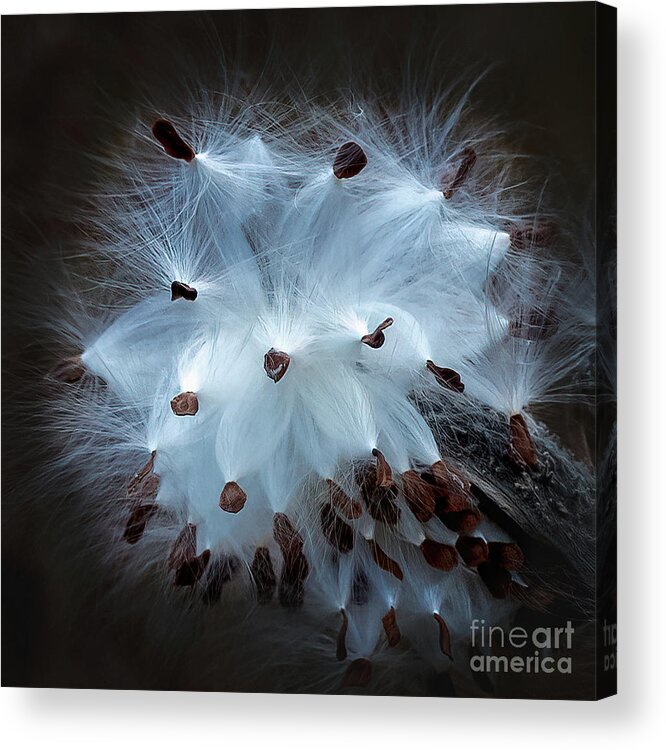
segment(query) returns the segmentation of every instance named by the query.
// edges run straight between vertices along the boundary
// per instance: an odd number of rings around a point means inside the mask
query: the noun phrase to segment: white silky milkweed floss
[[[455,422],[463,399],[467,416],[488,408],[503,415],[505,452],[518,473],[532,471],[540,462],[527,409],[536,402],[561,397],[558,386],[589,351],[589,328],[563,291],[567,268],[545,250],[553,238],[550,224],[512,211],[511,192],[501,154],[493,150],[493,132],[461,132],[466,98],[448,111],[444,97],[427,105],[406,101],[394,112],[376,112],[366,103],[352,115],[334,106],[313,110],[299,122],[304,105],[278,116],[248,103],[245,114],[221,109],[191,120],[157,117],[119,162],[122,177],[100,205],[98,250],[107,272],[100,294],[113,296],[113,308],[80,332],[81,354],[63,362],[56,373],[69,383],[62,430],[75,423],[71,459],[97,451],[109,474],[94,483],[114,484],[125,471],[128,498],[113,504],[123,512],[124,540],[138,550],[155,534],[164,571],[171,583],[215,601],[230,577],[246,577],[248,605],[313,606],[334,638],[330,650],[342,664],[341,685],[361,688],[372,681],[374,659],[405,644],[442,670],[455,663],[457,641],[466,635],[470,614],[489,623],[505,621],[515,610],[523,553],[512,537],[480,511],[464,466],[451,461],[431,417]]]

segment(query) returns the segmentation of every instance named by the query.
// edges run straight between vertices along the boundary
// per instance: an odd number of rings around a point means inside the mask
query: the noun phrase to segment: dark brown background
[[[95,164],[87,156],[101,140],[114,137],[119,121],[134,110],[149,79],[166,86],[179,77],[183,58],[190,53],[215,69],[218,45],[249,68],[270,58],[288,81],[291,71],[315,65],[323,88],[342,85],[347,67],[369,70],[386,87],[399,80],[409,53],[445,82],[457,74],[493,66],[473,99],[478,109],[498,115],[512,125],[522,148],[552,169],[552,198],[556,208],[583,212],[589,203],[594,165],[594,3],[149,14],[6,17],[2,20],[3,362],[3,628],[3,685],[185,689],[243,689],[243,682],[204,679],[195,671],[197,640],[180,645],[169,663],[136,657],[141,611],[133,601],[132,616],[108,615],[101,597],[97,557],[72,527],[67,505],[76,502],[65,487],[24,482],[39,472],[38,406],[29,407],[48,343],[23,324],[25,310],[47,294],[41,280],[58,253],[71,251],[77,230],[68,223],[68,196],[94,177]],[[15,400],[28,401],[28,408],[13,409]]]

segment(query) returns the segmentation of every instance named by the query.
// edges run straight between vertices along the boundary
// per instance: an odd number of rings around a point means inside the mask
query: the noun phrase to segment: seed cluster
[[[186,345],[178,344],[175,366],[182,391],[166,393],[155,409],[166,436],[127,485],[128,512],[123,539],[135,547],[154,524],[174,515],[176,488],[189,484],[197,501],[164,557],[173,585],[194,592],[209,606],[219,601],[232,578],[250,576],[257,604],[300,608],[308,596],[328,602],[335,658],[347,665],[340,684],[347,688],[368,686],[377,649],[406,647],[403,635],[423,616],[433,645],[446,662],[455,660],[460,618],[450,592],[466,589],[492,613],[495,600],[510,600],[526,586],[519,573],[526,560],[522,549],[507,532],[480,512],[466,469],[443,456],[414,395],[440,409],[450,399],[469,399],[468,376],[474,357],[435,363],[423,323],[400,295],[401,285],[429,289],[430,273],[382,266],[372,269],[373,282],[387,297],[365,305],[348,302],[343,283],[332,315],[313,322],[279,296],[292,294],[298,302],[318,293],[307,273],[326,275],[326,265],[318,266],[319,244],[308,244],[311,235],[326,235],[333,221],[323,208],[303,228],[304,259],[283,261],[297,280],[280,289],[273,276],[265,304],[244,329],[242,315],[204,330],[197,321]],[[430,217],[432,206],[462,255],[474,245],[484,267],[484,243],[506,245],[504,252],[524,253],[551,234],[547,227],[513,225],[508,232],[475,227],[445,216],[474,174],[480,157],[472,147],[463,147],[449,161],[436,189],[418,193],[418,210]],[[363,145],[350,140],[339,147],[328,167],[332,182],[320,183],[336,210],[353,210],[354,184],[374,166]],[[558,334],[558,321],[553,310],[511,303],[504,317],[497,313],[503,339],[527,348]],[[181,275],[170,282],[171,310],[159,308],[158,325],[176,312],[200,321],[215,317],[219,292],[210,283]],[[505,458],[517,475],[539,469],[539,454],[526,417],[518,410],[506,415]],[[212,169],[210,156],[196,151],[168,120],[159,119],[151,131],[165,153],[185,170]],[[82,355],[64,360],[54,374],[66,383],[84,382],[87,376],[108,377],[94,346]],[[492,264],[490,273],[470,296],[501,310],[507,295],[507,280]],[[239,337],[237,348],[220,346],[226,327]],[[200,456],[200,469],[183,467],[183,454]],[[368,233],[374,243],[390,236],[382,226]],[[154,365],[140,356],[136,371],[143,377]],[[224,378],[230,370],[248,368],[228,387]],[[309,435],[313,455],[309,465],[301,456]],[[270,266],[274,256],[257,254],[258,267]],[[209,475],[218,478],[213,494],[208,489]],[[370,202],[363,216],[383,209]],[[153,321],[144,322],[148,339]],[[283,496],[273,488],[291,487]]]

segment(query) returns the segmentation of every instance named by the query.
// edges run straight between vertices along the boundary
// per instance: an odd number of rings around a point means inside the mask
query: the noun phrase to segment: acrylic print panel
[[[595,3],[571,3],[4,18],[5,358],[3,565],[3,684],[102,688],[591,699],[611,693],[615,666],[614,594],[613,199],[614,14]]]

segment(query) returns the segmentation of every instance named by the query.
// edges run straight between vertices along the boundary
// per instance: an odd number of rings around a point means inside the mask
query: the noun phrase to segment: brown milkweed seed
[[[270,555],[269,549],[265,547],[260,547],[256,549],[250,569],[253,577],[257,592],[257,601],[261,604],[268,604],[272,599],[276,588],[277,582]]]
[[[467,535],[476,529],[481,520],[481,513],[475,508],[469,508],[469,509],[458,511],[437,513],[440,520],[450,529],[461,535]]]
[[[168,569],[176,569],[182,565],[185,561],[196,556],[196,525],[188,523],[181,531],[175,541],[168,559]]]
[[[152,132],[157,141],[161,144],[165,151],[170,157],[183,160],[189,163],[194,159],[196,155],[192,148],[186,143],[178,133],[172,123],[164,119],[159,119],[152,125]]]
[[[353,529],[339,517],[332,506],[328,503],[323,503],[320,512],[321,528],[324,536],[329,544],[343,554],[351,551],[354,545],[354,538]]]
[[[350,520],[359,518],[363,512],[361,505],[357,501],[353,500],[331,479],[326,479],[329,489],[329,501],[334,508],[343,515]]]
[[[367,157],[361,146],[354,142],[347,142],[339,148],[334,159],[333,170],[335,177],[339,179],[346,179],[351,178],[359,174],[367,164]]]
[[[519,545],[515,543],[495,542],[488,543],[489,551],[489,556],[492,561],[500,567],[509,570],[517,570],[521,569],[524,563],[524,555],[522,550]]]
[[[247,499],[247,494],[234,480],[226,483],[221,493],[219,501],[219,507],[223,510],[230,513],[238,513],[244,506]]]
[[[427,360],[426,365],[427,369],[434,374],[437,381],[441,386],[459,393],[464,392],[464,383],[462,382],[460,374],[450,368],[439,367],[431,360]]]
[[[337,637],[336,646],[336,657],[338,661],[343,661],[347,658],[346,637],[348,626],[348,618],[345,610],[341,608],[340,613],[342,617],[342,623]]]
[[[432,567],[444,571],[450,571],[458,565],[458,558],[456,550],[453,546],[440,543],[429,539],[425,539],[420,546],[421,551],[426,562]]]
[[[385,342],[385,335],[383,331],[392,325],[394,321],[393,318],[389,317],[379,324],[372,333],[364,335],[361,339],[361,342],[374,349],[380,348]]]
[[[401,633],[397,621],[395,609],[392,606],[382,618],[382,623],[385,634],[386,634],[389,647],[393,647],[397,646],[401,638]]]
[[[80,356],[74,356],[63,359],[59,362],[51,372],[53,377],[58,380],[65,383],[72,384],[81,380],[85,374],[86,370],[83,364]]]
[[[157,493],[160,483],[160,476],[154,473],[154,462],[156,455],[156,451],[153,451],[148,461],[134,476],[130,481],[127,488],[129,498],[139,500],[153,498]]]
[[[171,409],[176,416],[193,416],[197,414],[199,408],[198,397],[194,392],[189,391],[178,394],[171,401]]]
[[[526,468],[534,469],[538,466],[537,452],[531,437],[524,417],[520,414],[515,414],[510,417],[509,425],[510,433],[508,456],[512,463],[519,469],[523,470]]]
[[[403,573],[398,563],[388,556],[374,540],[368,540],[368,544],[370,548],[373,558],[378,567],[394,576],[399,580],[403,580]]]
[[[372,454],[376,459],[376,487],[385,489],[391,487],[392,483],[392,470],[382,453],[376,448],[372,449]]]
[[[202,598],[204,603],[210,606],[215,604],[220,600],[224,585],[230,581],[238,567],[239,563],[238,559],[232,556],[223,554],[215,558],[212,562],[209,568],[206,581],[205,588]]]
[[[453,660],[450,634],[446,623],[439,613],[434,613],[434,618],[438,625],[439,629],[439,644],[441,652],[452,660]]]
[[[290,363],[291,359],[287,353],[271,348],[264,356],[264,368],[267,375],[276,383],[280,381],[285,375]]]
[[[423,479],[419,475],[416,471],[410,470],[402,474],[402,488],[407,504],[417,520],[424,523],[431,519],[435,511],[436,503],[436,498],[434,489]]]
[[[476,567],[488,560],[489,554],[488,544],[481,537],[467,536],[459,536],[456,542],[456,548],[460,556],[463,560],[465,564],[471,567]]]
[[[460,473],[441,460],[431,465],[428,473],[436,485],[436,498],[446,511],[458,511],[469,508],[470,483]]]
[[[130,544],[136,544],[142,537],[147,523],[157,510],[157,505],[152,503],[135,506],[130,513],[123,536],[126,542]]]
[[[469,175],[476,162],[477,158],[476,152],[471,148],[467,146],[461,153],[457,166],[453,167],[444,174],[441,180],[442,191],[445,199],[450,200]]]
[[[210,550],[206,549],[199,555],[187,560],[177,569],[174,581],[176,586],[193,586],[201,577],[207,566],[211,556]]]
[[[184,299],[189,301],[193,301],[197,298],[198,294],[197,290],[191,286],[179,281],[173,281],[171,285],[171,302],[180,299]]]

